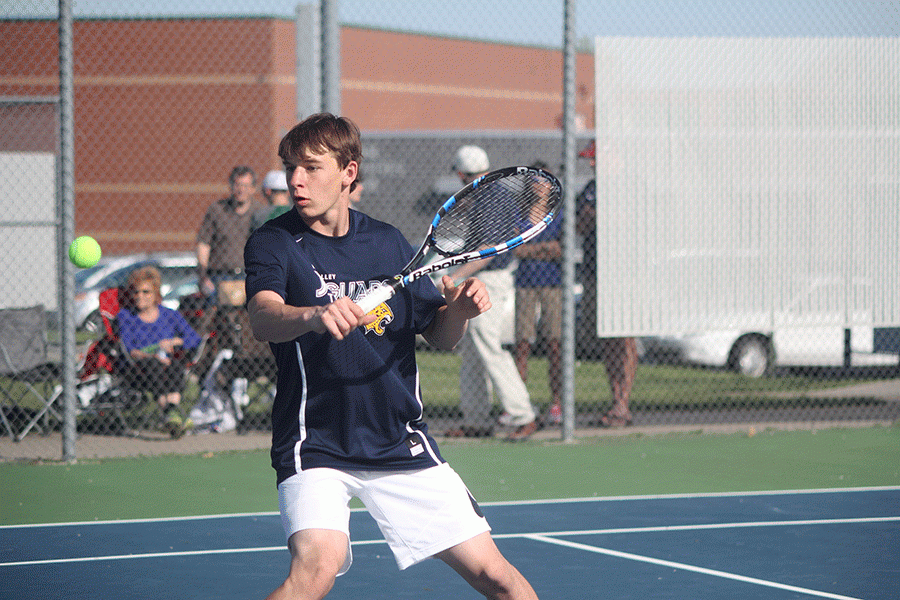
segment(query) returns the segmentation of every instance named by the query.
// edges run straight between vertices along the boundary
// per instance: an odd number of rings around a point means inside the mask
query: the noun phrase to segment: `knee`
[[[475,578],[472,584],[477,590],[489,598],[508,598],[515,588],[516,581],[515,572],[511,565],[504,559],[500,558],[485,565],[479,572],[475,573]]]
[[[332,588],[338,573],[344,562],[346,555],[346,538],[343,538],[343,544],[333,543],[326,539],[315,540],[301,536],[291,539],[292,557],[290,572],[282,588],[288,593],[283,597],[301,599],[316,599],[323,598]]]
[[[334,585],[338,569],[326,563],[319,562],[315,563],[293,563],[289,574],[281,588],[283,593],[279,598],[302,600],[317,600],[325,597]]]

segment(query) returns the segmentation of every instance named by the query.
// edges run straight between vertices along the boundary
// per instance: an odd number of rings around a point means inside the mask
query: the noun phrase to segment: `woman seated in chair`
[[[189,351],[197,348],[201,342],[201,338],[178,312],[161,305],[161,275],[155,267],[149,266],[136,269],[130,274],[126,295],[127,301],[117,315],[120,339],[130,357],[122,368],[125,384],[134,389],[149,391],[154,394],[164,415],[165,427],[174,438],[181,435],[192,425],[184,420],[179,406],[185,383],[185,362],[176,352],[183,350]]]

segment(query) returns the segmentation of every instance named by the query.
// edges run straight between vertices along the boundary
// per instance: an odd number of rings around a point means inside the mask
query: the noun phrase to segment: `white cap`
[[[453,160],[452,166],[454,171],[466,174],[478,174],[488,171],[490,167],[487,153],[480,147],[473,145],[466,145],[461,147],[457,150]]]
[[[289,189],[284,171],[272,170],[267,173],[263,181],[262,186],[263,189],[267,189],[279,191],[286,191]]]

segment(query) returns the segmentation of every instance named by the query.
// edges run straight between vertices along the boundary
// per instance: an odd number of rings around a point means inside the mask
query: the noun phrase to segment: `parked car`
[[[99,310],[99,293],[106,289],[126,285],[129,274],[136,268],[152,265],[160,270],[162,282],[163,305],[178,309],[179,298],[197,290],[196,263],[196,255],[192,252],[169,252],[167,253],[142,253],[104,258],[94,267],[76,272],[75,281],[75,293],[74,318],[77,328],[96,330],[102,326]]]
[[[866,309],[864,299],[872,298],[872,282],[865,278],[855,278],[850,282],[852,294],[846,294],[846,283],[842,277],[822,276],[808,278],[800,288],[800,292],[772,315],[745,312],[733,315],[733,323],[774,323],[775,327],[757,328],[716,328],[706,331],[642,338],[645,357],[707,366],[728,368],[751,377],[773,374],[775,367],[860,367],[897,366],[900,352],[900,328],[885,328],[857,325],[847,329],[844,324],[848,319],[856,323],[873,322],[872,311]],[[848,312],[838,300],[847,296],[858,301]]]
[[[656,337],[645,337],[641,339],[645,357],[652,360],[727,368],[751,377],[759,377],[773,374],[775,367],[842,367],[849,359],[849,366],[898,366],[898,352],[896,339],[900,337],[900,329],[855,327],[850,329],[849,348],[846,344],[844,328],[839,326],[810,328],[783,328],[766,332],[731,330]],[[878,339],[886,341],[878,345]]]

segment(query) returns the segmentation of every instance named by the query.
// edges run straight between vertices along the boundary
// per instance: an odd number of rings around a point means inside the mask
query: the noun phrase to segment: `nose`
[[[304,169],[299,168],[295,168],[290,172],[288,180],[290,190],[296,187],[302,187],[305,183],[305,173]]]

